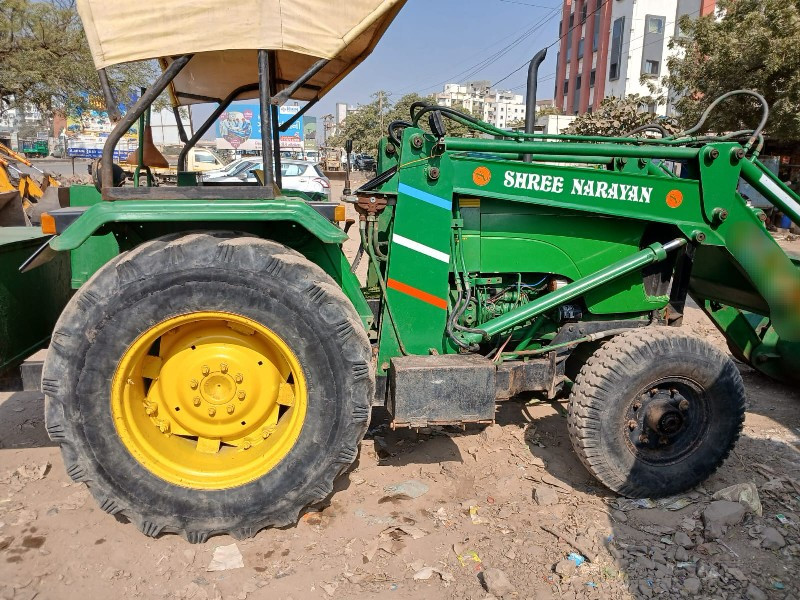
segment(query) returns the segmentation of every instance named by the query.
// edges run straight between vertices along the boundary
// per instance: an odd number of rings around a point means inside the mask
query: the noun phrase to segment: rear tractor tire
[[[582,367],[570,396],[568,422],[572,445],[583,464],[599,481],[612,490],[628,497],[661,497],[680,493],[702,482],[722,464],[738,439],[744,421],[745,391],[739,371],[728,356],[709,344],[679,330],[659,327],[631,331],[613,338],[596,351]]]
[[[107,263],[74,296],[56,325],[43,375],[48,433],[61,447],[67,472],[74,480],[86,482],[103,511],[125,516],[149,537],[173,531],[193,542],[204,542],[210,535],[228,533],[238,538],[250,537],[264,527],[291,524],[302,509],[331,495],[334,479],[356,459],[359,443],[366,430],[375,385],[369,340],[350,301],[326,273],[295,251],[271,241],[225,232],[172,235],[147,242]]]

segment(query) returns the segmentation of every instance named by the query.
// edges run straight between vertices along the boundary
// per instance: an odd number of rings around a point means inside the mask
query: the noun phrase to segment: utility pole
[[[379,107],[379,114],[380,128],[379,130],[382,134],[384,131],[384,114],[383,109],[384,99],[386,96],[385,92],[382,90],[377,92]]]
[[[379,108],[380,126],[379,130],[382,134],[384,129],[383,112],[383,98],[384,94],[383,90],[378,92],[379,100]]]

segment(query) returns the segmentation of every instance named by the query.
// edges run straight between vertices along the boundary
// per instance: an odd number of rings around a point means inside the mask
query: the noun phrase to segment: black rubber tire
[[[248,538],[264,527],[292,524],[302,509],[331,495],[334,479],[356,459],[359,443],[366,431],[375,384],[369,339],[351,302],[323,270],[293,250],[271,241],[227,231],[169,235],[143,244],[105,264],[73,297],[56,325],[43,373],[42,388],[46,395],[46,426],[51,439],[60,444],[67,472],[76,481],[85,482],[104,511],[125,516],[149,537],[173,531],[196,543],[205,541],[210,535],[228,533],[238,538]],[[110,415],[110,381],[121,355],[142,332],[168,318],[200,309],[234,312],[264,324],[290,344],[306,376],[308,392],[307,413],[297,442],[282,461],[263,477],[241,486],[220,490],[201,490],[175,486],[155,476],[134,458],[119,439]]]
[[[734,363],[725,353],[688,333],[666,327],[653,327],[624,333],[611,339],[592,355],[581,370],[569,400],[568,428],[573,448],[584,465],[598,480],[613,491],[629,497],[661,497],[680,493],[702,482],[716,470],[728,456],[739,436],[743,424],[746,398],[742,379]],[[628,429],[635,401],[647,396],[641,393],[662,385],[667,387],[678,385],[699,390],[689,405],[687,428],[680,435],[691,436],[671,440],[662,448],[642,450],[631,442]],[[667,459],[660,463],[659,455]]]

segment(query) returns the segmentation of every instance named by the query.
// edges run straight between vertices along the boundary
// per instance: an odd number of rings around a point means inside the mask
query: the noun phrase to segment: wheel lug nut
[[[207,376],[210,372],[210,370],[208,366],[207,365],[203,365],[201,371],[203,376]]]
[[[268,438],[270,434],[269,430],[265,428],[261,431],[263,439],[267,439]]]
[[[159,430],[163,433],[167,433],[170,431],[170,427],[169,422],[162,420],[158,423]]]
[[[233,414],[235,409],[234,405],[233,404],[229,404],[226,409],[228,414]]]
[[[234,378],[235,382],[238,384],[242,383],[243,379],[243,375],[241,373],[237,373]]]
[[[649,443],[649,438],[645,435],[643,434],[639,436],[639,442],[645,444]]]
[[[674,396],[678,394],[678,390],[674,388],[671,388],[670,391],[671,396]]]
[[[658,389],[656,388],[652,388],[649,392],[651,396],[655,396],[658,392]]]
[[[201,405],[201,401],[200,397],[194,397],[193,400],[193,404],[195,407],[199,407]]]
[[[632,431],[636,429],[637,423],[635,420],[630,420],[628,423],[628,428]]]
[[[641,402],[637,401],[633,404],[633,409],[636,410],[640,409],[642,405]]]
[[[221,363],[220,366],[220,371],[223,373],[227,373],[228,369],[228,365],[225,363]]]
[[[145,411],[148,416],[153,416],[157,415],[158,409],[157,405],[150,405],[146,406]]]
[[[198,383],[196,379],[191,379],[189,383],[190,388],[194,390],[197,389],[199,384]]]
[[[246,450],[250,449],[251,447],[251,442],[247,440],[245,440],[243,444],[243,448]]]
[[[686,412],[689,408],[689,401],[685,399],[682,399],[679,404],[678,406],[680,410]]]
[[[208,412],[209,416],[213,417],[216,413],[216,409],[214,407],[210,407],[208,410]]]
[[[237,396],[239,400],[244,400],[246,396],[245,391],[239,391],[237,395]]]

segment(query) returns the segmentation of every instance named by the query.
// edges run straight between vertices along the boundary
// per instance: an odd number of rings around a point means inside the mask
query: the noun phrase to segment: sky
[[[441,91],[443,83],[487,79],[494,83],[527,62],[539,50],[557,39],[562,1],[555,0],[408,0],[371,55],[307,114],[319,116],[333,113],[336,102],[352,104],[369,103],[371,94],[381,89],[391,92],[394,101],[406,93],[418,92],[424,95]],[[528,70],[524,68],[498,86],[506,90],[520,86],[516,91],[523,94]],[[552,47],[540,69],[540,81],[555,71],[557,47]],[[541,99],[552,97],[554,81],[552,77],[539,85]],[[505,51],[505,47],[513,43],[513,47]]]
[[[318,117],[333,113],[337,102],[353,105],[369,103],[372,95],[380,89],[389,92],[394,102],[406,93],[416,92],[425,95],[441,91],[445,83],[479,80],[489,80],[501,89],[514,89],[517,93],[524,94],[527,75],[527,64],[536,52],[557,40],[562,0],[408,0],[370,56],[306,114]],[[557,45],[548,50],[548,54],[539,71],[539,99],[550,99],[553,95]],[[195,124],[211,112],[211,107],[207,105],[193,108]],[[522,69],[502,81],[508,74],[524,65]]]

